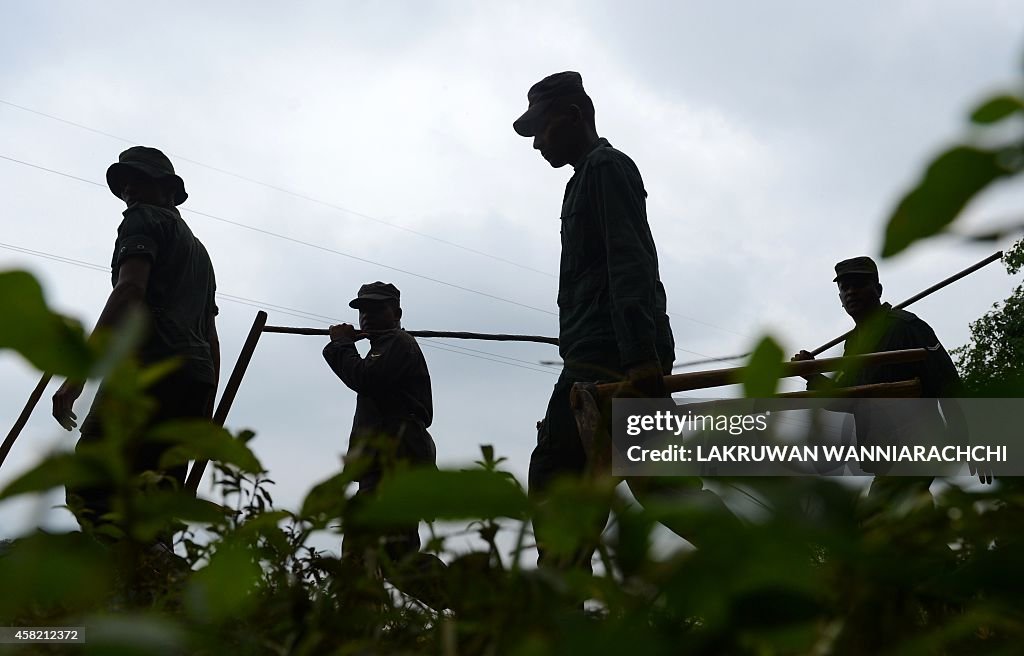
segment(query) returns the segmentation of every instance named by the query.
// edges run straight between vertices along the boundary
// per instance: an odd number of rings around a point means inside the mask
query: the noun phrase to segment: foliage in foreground
[[[245,444],[253,434],[234,435],[201,423],[164,428],[151,437],[175,443],[170,460],[215,459],[223,504],[214,504],[177,491],[153,490],[153,477],[128,477],[120,446],[147,409],[143,391],[159,372],[134,370],[128,363],[115,371],[108,386],[119,402],[108,420],[115,436],[108,447],[74,457],[55,454],[6,487],[0,500],[99,479],[114,481],[124,533],[101,530],[52,535],[37,531],[0,547],[0,626],[87,626],[88,643],[73,653],[164,654],[602,654],[1017,654],[1024,639],[1024,544],[1024,485],[1012,478],[977,492],[949,486],[935,498],[904,497],[871,506],[854,491],[829,479],[743,479],[742,483],[763,508],[756,522],[740,525],[716,507],[694,502],[687,483],[642,508],[627,501],[609,479],[594,479],[562,487],[543,506],[532,502],[486,446],[478,469],[470,471],[407,471],[386,481],[376,502],[358,508],[349,503],[352,473],[345,470],[311,488],[299,510],[275,510],[262,466]],[[436,536],[426,547],[444,556],[450,566],[445,583],[455,611],[438,613],[388,588],[379,578],[352,579],[336,557],[309,548],[311,535],[422,517],[464,522],[486,548],[457,553],[446,536]],[[940,155],[896,209],[888,225],[884,254],[891,255],[951,224],[972,198],[990,184],[1024,171],[1020,137],[1005,142],[961,144]],[[0,348],[13,348],[37,366],[65,376],[100,376],[110,372],[128,340],[114,340],[108,350],[85,345],[80,327],[48,311],[37,283],[25,273],[0,273]],[[569,545],[609,506],[613,517],[600,548],[597,575],[521,567],[520,551],[530,546],[529,522],[538,517],[562,529],[553,546]],[[960,353],[968,380],[998,380],[1005,395],[1019,397],[1020,343],[994,360],[970,347]],[[766,340],[743,383],[751,395],[774,391],[780,349]],[[983,102],[971,118],[984,127],[1024,115],[1022,94],[1006,93]],[[701,530],[702,549],[658,553],[653,548],[657,523]],[[1021,304],[1007,302],[1001,311],[1012,323],[983,318],[975,327],[975,343],[1004,345],[1007,325],[1020,327]],[[174,533],[179,558],[152,546],[154,538]],[[62,653],[58,646],[32,646],[20,653]],[[1010,265],[1021,265],[1019,244]],[[596,599],[584,613],[578,601]]]
[[[1024,570],[1019,527],[1024,524],[1024,489],[1014,480],[979,493],[948,488],[932,511],[930,498],[907,498],[879,507],[867,507],[856,492],[827,479],[742,480],[766,510],[757,522],[741,526],[717,508],[694,502],[685,485],[642,508],[626,500],[610,479],[594,479],[560,488],[547,504],[533,503],[487,447],[477,469],[469,471],[406,471],[385,482],[376,501],[356,508],[349,504],[351,472],[343,471],[311,488],[298,511],[274,509],[265,471],[246,444],[253,433],[234,435],[201,422],[164,426],[149,437],[173,443],[167,463],[202,457],[216,461],[221,504],[154,486],[153,476],[128,477],[121,446],[148,409],[143,391],[159,371],[140,371],[123,362],[108,378],[108,392],[117,399],[107,423],[113,437],[101,450],[53,455],[11,483],[0,495],[1,500],[100,479],[116,483],[115,508],[125,532],[105,528],[55,535],[38,532],[19,537],[0,558],[0,626],[88,626],[86,653],[257,654],[437,653],[553,654],[578,653],[710,654],[1011,653],[1024,636],[1019,589]],[[457,553],[449,536],[439,535],[427,546],[451,564],[444,582],[454,610],[438,613],[391,589],[379,578],[351,578],[338,558],[309,548],[311,535],[421,518],[465,522],[482,548]],[[524,568],[520,552],[531,545],[529,522],[537,516],[562,529],[553,546],[573,544],[591,522],[588,517],[612,507],[612,521],[598,552],[597,575]],[[58,339],[76,343],[77,371],[92,370],[107,358],[84,348],[80,331],[37,331],[17,345],[19,350],[59,348]],[[657,555],[652,547],[658,522],[701,529],[704,548]],[[745,381],[751,391],[774,389],[776,362],[766,356]],[[0,275],[0,297],[39,293],[28,278]],[[175,533],[178,557],[153,546],[155,538]],[[59,653],[67,647],[37,645],[21,653]],[[65,325],[47,312],[37,315],[52,325]],[[586,613],[578,607],[581,599],[592,599]]]

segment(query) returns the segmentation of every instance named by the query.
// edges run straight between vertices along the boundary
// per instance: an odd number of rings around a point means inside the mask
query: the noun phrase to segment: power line
[[[666,312],[669,316],[682,318],[692,322],[722,331],[731,333],[743,337],[747,337],[749,336],[737,331],[727,328],[702,320],[675,312],[666,310]]]
[[[481,350],[450,344],[445,347],[423,341],[422,346],[497,363],[549,374],[554,374],[551,371],[532,366],[532,362]],[[231,302],[261,309],[270,308],[279,313],[306,319],[330,322],[342,322],[342,320],[335,318],[277,305],[256,299],[246,298],[217,291],[218,297]],[[0,248],[28,255],[109,274],[110,268],[97,264],[46,252],[0,242]],[[494,358],[502,358],[508,362]]]
[[[557,316],[555,312],[485,292],[382,263],[317,244],[221,217],[193,209],[181,208],[184,212],[204,217],[287,241],[358,261],[477,295],[550,315]],[[11,162],[104,188],[106,185],[60,171],[0,154],[0,158]]]
[[[462,250],[552,278],[557,277],[546,271],[539,269],[427,233],[375,217],[299,192],[217,167],[173,153],[168,153],[176,159],[226,175],[288,195],[358,217]],[[50,114],[29,108],[0,98],[1,104],[43,117],[129,144],[136,144],[141,142],[116,135]]]
[[[257,299],[253,299],[218,291],[217,296],[227,301],[260,309],[272,309],[279,313],[299,318],[331,323],[338,323],[344,321],[338,318],[314,313]],[[51,253],[0,242],[0,248],[107,273],[111,270],[108,267]],[[521,363],[518,367],[551,373],[547,370],[525,365],[534,365],[534,361],[529,361],[453,344],[448,344],[450,348],[446,349],[425,341],[424,346],[459,353],[455,349],[501,358],[512,362],[500,362],[504,364]],[[697,363],[737,359],[745,356],[737,356],[733,358],[710,358]],[[561,366],[560,362],[542,360],[539,364],[552,366],[556,365]],[[676,351],[684,351],[698,355],[702,354],[676,347]],[[694,363],[684,363],[673,368],[679,368]]]
[[[342,252],[337,250],[270,231],[202,212],[183,208],[187,212],[274,237],[378,266],[430,281],[537,311],[556,316],[557,314],[546,310],[501,297],[408,271]],[[106,185],[57,170],[27,162],[0,154],[0,158],[15,163],[104,188]],[[679,347],[674,347],[675,352],[684,352],[703,357],[713,361],[717,360],[701,353]],[[280,311],[291,316],[300,316],[288,311]]]
[[[429,234],[371,216],[292,190],[243,175],[173,153],[169,153],[175,158],[207,169],[298,198],[325,206],[335,210],[350,214],[457,248],[552,278],[558,278],[554,274],[505,258],[469,247]],[[134,145],[139,142],[60,117],[24,106],[4,99],[0,99],[1,104],[125,143]],[[715,329],[745,337],[742,333],[693,317],[675,312],[667,312],[671,316],[677,317]],[[86,182],[92,182],[73,176],[66,176]],[[50,171],[62,175],[68,175],[55,171]]]

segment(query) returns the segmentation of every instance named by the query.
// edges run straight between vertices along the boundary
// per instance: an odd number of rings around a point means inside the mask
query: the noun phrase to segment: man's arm
[[[152,265],[150,258],[146,256],[133,256],[127,258],[120,264],[117,282],[107,299],[90,339],[94,339],[96,335],[101,329],[110,328],[121,322],[133,308],[143,305]],[[84,382],[66,380],[53,396],[53,415],[60,425],[69,431],[76,427],[76,416],[72,410],[74,403],[81,394],[84,386]]]
[[[823,390],[833,386],[835,381],[831,378],[823,374],[820,373],[807,376],[802,376],[807,382],[807,390]],[[814,356],[809,352],[805,350],[801,350],[790,359],[795,362],[814,360]]]
[[[607,162],[595,167],[595,214],[603,234],[608,266],[609,294],[613,309],[612,320],[622,362],[627,368],[627,377],[635,390],[649,397],[664,396],[663,371],[657,354],[656,339],[657,332],[654,313],[658,277],[655,246],[646,217],[642,181],[617,162]]]
[[[220,349],[219,338],[216,326],[216,315],[212,313],[208,315],[207,330],[207,339],[210,347],[215,373],[214,387],[211,394],[209,414],[212,418],[217,390],[219,386],[220,370]]]
[[[397,336],[379,342],[365,359],[361,357],[355,347],[354,342],[362,337],[365,333],[358,333],[348,324],[341,324],[330,329],[332,340],[323,350],[323,357],[334,372],[349,388],[358,393],[373,393],[389,388],[404,375],[410,361],[410,345]]]

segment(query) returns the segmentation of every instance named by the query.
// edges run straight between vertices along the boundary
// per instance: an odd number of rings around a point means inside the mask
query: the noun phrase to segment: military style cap
[[[169,178],[174,190],[174,205],[180,205],[187,199],[188,195],[185,190],[183,180],[175,174],[173,166],[169,159],[158,149],[141,146],[134,146],[121,153],[117,163],[111,165],[106,172],[108,186],[113,194],[120,198],[125,183],[129,176],[136,172],[140,172],[154,180],[163,180]]]
[[[836,277],[832,282],[838,282],[839,278],[845,275],[852,274],[868,274],[873,275],[877,280],[878,276],[878,271],[876,263],[869,257],[865,256],[860,256],[839,262],[835,266]]]
[[[359,290],[356,298],[349,302],[349,306],[357,309],[367,301],[381,301],[392,300],[396,302],[400,302],[400,291],[393,284],[377,281],[362,285]]]
[[[534,136],[539,126],[539,120],[552,102],[558,98],[586,93],[583,87],[581,74],[571,71],[567,71],[548,76],[532,86],[528,92],[528,109],[513,124],[514,130],[520,135],[526,137]]]

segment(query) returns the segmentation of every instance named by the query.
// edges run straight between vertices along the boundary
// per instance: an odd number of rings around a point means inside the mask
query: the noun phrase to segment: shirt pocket
[[[584,204],[577,203],[571,210],[562,216],[562,257],[558,301],[559,307],[570,307],[591,301],[607,289],[607,267],[605,250],[602,237]]]

